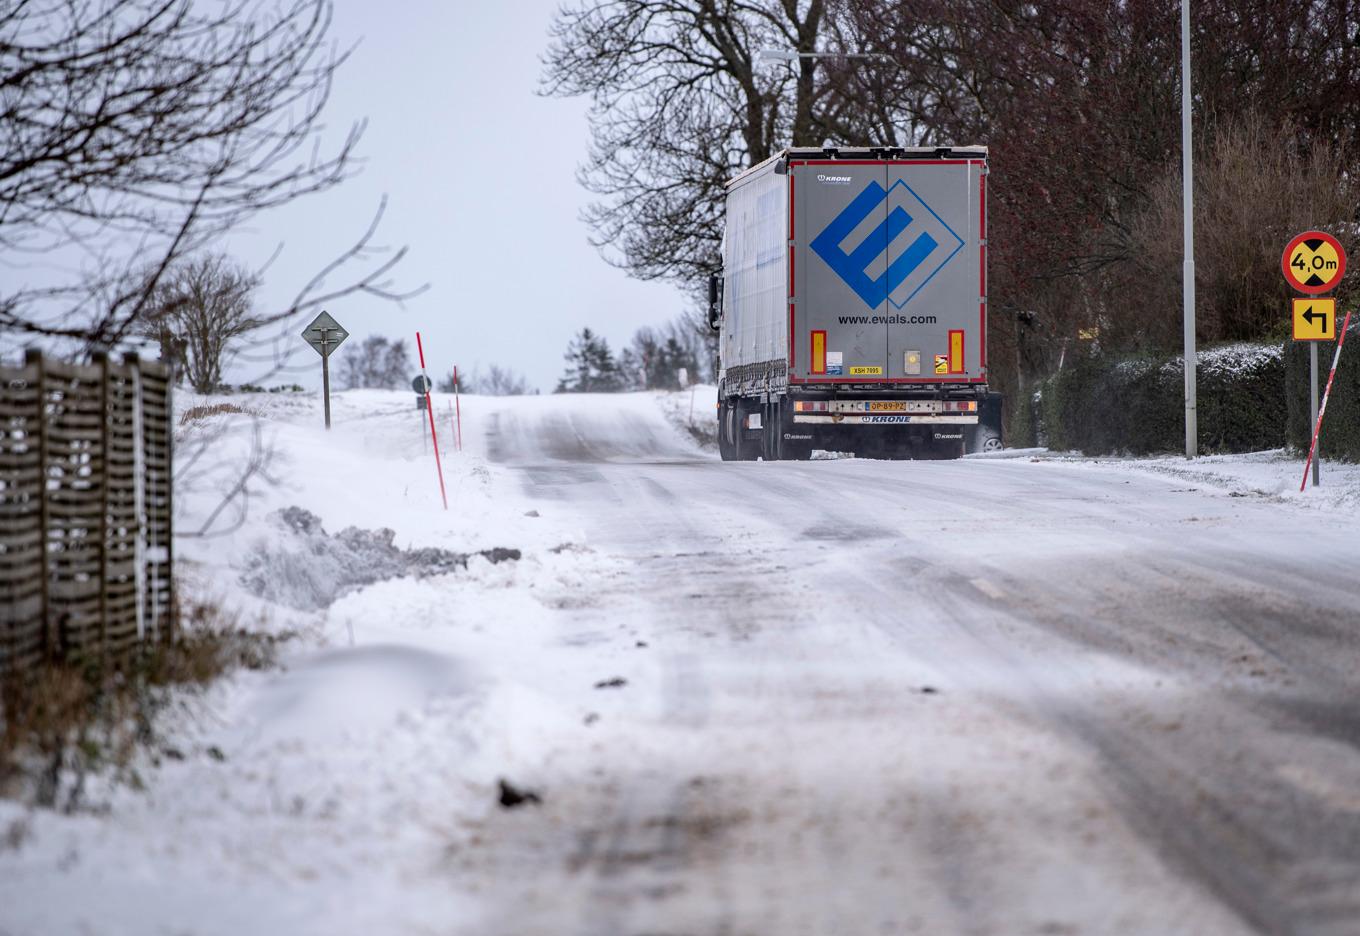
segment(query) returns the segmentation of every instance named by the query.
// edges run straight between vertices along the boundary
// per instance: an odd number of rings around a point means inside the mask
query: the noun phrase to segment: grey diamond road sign
[[[337,348],[348,336],[348,332],[326,312],[322,311],[302,332],[302,338],[320,354],[326,356]]]
[[[329,431],[331,424],[330,387],[328,362],[330,354],[348,337],[348,333],[324,310],[302,331],[302,338],[322,356],[324,414],[325,426]]]

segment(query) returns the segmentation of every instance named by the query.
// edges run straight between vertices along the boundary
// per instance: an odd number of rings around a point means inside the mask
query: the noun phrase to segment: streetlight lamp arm
[[[763,49],[758,52],[757,59],[761,61],[786,61],[790,62],[802,59],[835,58],[842,59],[884,59],[891,60],[892,56],[886,53],[851,53],[829,52],[798,52],[793,50],[773,49]]]

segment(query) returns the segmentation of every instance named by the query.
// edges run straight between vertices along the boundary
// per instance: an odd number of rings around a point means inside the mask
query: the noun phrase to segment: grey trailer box
[[[724,303],[720,352],[723,372],[778,372],[790,388],[850,385],[886,389],[910,386],[986,384],[986,147],[872,150],[789,149],[738,176],[728,186],[724,257]]]

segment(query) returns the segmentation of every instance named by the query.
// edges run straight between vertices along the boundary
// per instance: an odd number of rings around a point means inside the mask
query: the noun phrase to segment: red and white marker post
[[[426,410],[428,414],[441,495],[445,511],[448,507],[446,491],[435,428],[435,421],[429,389],[431,385],[426,372],[426,367],[420,333],[416,331],[417,344],[422,376],[424,377]]]
[[[1306,489],[1310,469],[1315,457],[1322,424],[1328,400],[1351,316],[1351,311],[1347,311],[1341,330],[1338,336],[1334,356],[1326,386],[1321,402],[1311,441],[1309,452],[1300,489],[1301,493]]]

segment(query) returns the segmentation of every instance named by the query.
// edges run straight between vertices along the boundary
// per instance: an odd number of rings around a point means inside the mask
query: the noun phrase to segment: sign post
[[[425,428],[425,418],[423,414],[429,401],[428,394],[431,389],[431,385],[428,377],[422,373],[412,379],[412,388],[416,395],[417,409],[422,414],[420,418],[422,429],[422,453],[426,451],[428,447],[427,434]]]
[[[1294,289],[1311,297],[1317,297],[1336,288],[1344,275],[1346,262],[1345,250],[1334,236],[1320,231],[1307,231],[1292,238],[1282,255],[1281,269],[1288,284]],[[1293,340],[1310,343],[1310,423],[1314,428],[1301,491],[1306,487],[1310,465],[1314,487],[1320,484],[1320,460],[1315,457],[1322,415],[1325,411],[1325,397],[1320,407],[1318,394],[1319,376],[1317,342],[1336,339],[1336,302],[1334,298],[1292,299]],[[1337,359],[1344,339],[1344,329],[1337,346]],[[1337,363],[1334,359],[1332,370],[1333,377]],[[1332,384],[1329,376],[1328,393]]]
[[[324,310],[301,333],[303,339],[320,354],[322,359],[323,393],[325,426],[328,430],[331,426],[329,371],[329,356],[348,336],[348,332]]]
[[[1316,426],[1318,422],[1319,409],[1318,372],[1318,352],[1316,342],[1309,342],[1310,358],[1310,425]],[[1312,483],[1314,487],[1320,485],[1320,460],[1312,458],[1311,444],[1309,460],[1312,468]]]
[[[448,509],[446,490],[442,471],[433,411],[430,401],[429,394],[432,384],[427,375],[420,332],[416,332],[417,346],[421,369],[421,373],[413,382],[413,388],[419,393],[423,393],[422,399],[429,418],[431,440],[433,445],[437,472],[444,509]]]

